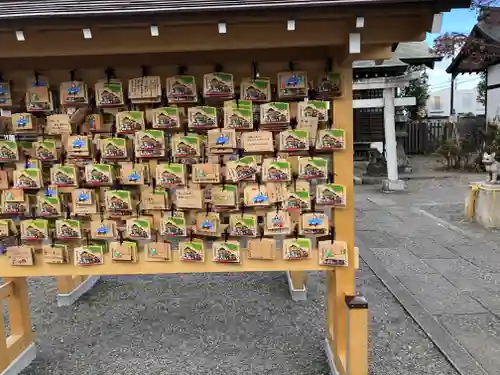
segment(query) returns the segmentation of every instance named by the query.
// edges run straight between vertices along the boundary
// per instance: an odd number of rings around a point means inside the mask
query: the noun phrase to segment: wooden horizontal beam
[[[96,55],[59,57],[53,56],[48,56],[36,58],[8,58],[0,59],[0,70],[6,78],[9,71],[28,71],[23,74],[31,74],[36,69],[43,75],[46,71],[65,70],[65,80],[71,70],[78,70],[77,77],[83,74],[82,70],[95,69],[103,73],[104,67],[110,66],[116,69],[125,68],[135,68],[137,73],[141,73],[140,67],[145,64],[152,70],[151,74],[157,74],[156,67],[162,67],[169,66],[171,71],[167,74],[175,74],[179,65],[186,66],[188,74],[192,74],[193,67],[202,66],[209,70],[214,68],[214,62],[219,61],[225,69],[231,69],[232,74],[236,65],[245,65],[248,69],[248,73],[252,73],[252,61],[257,62],[260,75],[269,74],[265,70],[267,65],[277,62],[282,62],[282,69],[288,69],[288,62],[292,61],[297,69],[304,69],[302,62],[319,62],[315,68],[320,73],[324,72],[327,61],[332,58],[337,60],[338,54],[338,49],[320,46],[318,47],[306,47],[241,50],[236,53],[232,50],[166,53],[134,54],[117,54],[104,56]],[[20,88],[24,88],[24,82]]]
[[[220,11],[178,12],[174,14],[166,12],[134,13],[127,15],[117,15],[103,14],[57,17],[38,17],[30,19],[2,19],[0,30],[6,29],[15,30],[80,27],[92,27],[103,24],[114,26],[137,24],[149,25],[154,24],[161,25],[168,24],[173,25],[209,22],[216,22],[224,20],[234,23],[253,21],[269,21],[279,19],[286,20],[290,13],[282,8],[269,8],[265,9],[248,9],[237,11]],[[430,7],[427,2],[412,2],[395,5],[389,4],[376,4],[372,5],[365,3],[361,6],[342,6],[294,8],[293,12],[295,19],[317,19],[324,18],[337,19],[350,17],[354,19],[362,13],[364,17],[383,18],[415,15],[419,16],[426,12],[431,15],[437,10]]]
[[[386,44],[362,44],[360,53],[353,54],[349,52],[349,46],[350,45],[346,44],[341,47],[337,48],[335,56],[336,60],[336,64],[339,66],[351,65],[355,61],[380,60],[388,60],[392,58],[392,43],[388,43]]]
[[[380,108],[384,107],[384,102],[383,98],[375,98],[373,99],[357,99],[353,100],[353,109],[372,108]],[[416,105],[416,97],[404,97],[402,98],[395,98],[394,103],[396,107],[408,106],[412,106]]]
[[[160,26],[159,36],[151,37],[149,27],[102,28],[98,27],[92,28],[92,39],[84,39],[82,29],[54,30],[30,32],[25,30],[25,41],[18,42],[13,31],[1,33],[2,47],[0,58],[17,58],[28,57],[102,55],[202,51],[237,50],[284,48],[322,46],[326,47],[342,46],[348,44],[348,35],[352,26],[349,20],[305,20],[298,22],[295,31],[287,31],[285,22],[262,22],[227,24],[227,34],[219,34],[216,22],[210,24],[167,26]],[[379,44],[391,44],[398,41],[411,41],[419,38],[423,29],[419,24],[422,17],[401,16],[382,20],[378,19],[367,20],[364,28],[360,29],[362,45]]]
[[[404,87],[408,86],[409,82],[420,77],[420,72],[412,72],[412,73],[400,76],[392,77],[385,77],[364,79],[360,79],[353,82],[353,90],[365,90],[376,89],[391,88]]]
[[[385,45],[381,44],[374,45],[361,45],[361,54],[351,55],[351,60],[387,60],[391,59],[393,54],[392,49],[392,45],[390,44]]]
[[[103,265],[87,266],[76,266],[72,264],[45,264],[41,255],[37,254],[34,266],[10,266],[6,256],[0,257],[0,277],[28,277],[82,275],[132,275],[155,274],[190,273],[247,272],[292,271],[332,270],[332,267],[319,265],[319,252],[315,249],[311,253],[311,258],[303,260],[284,260],[282,251],[276,251],[276,260],[262,260],[248,259],[246,250],[241,250],[241,263],[237,264],[219,263],[212,261],[212,251],[206,251],[205,262],[198,262],[180,261],[178,251],[172,251],[173,261],[167,262],[146,262],[144,254],[140,253],[138,262],[113,262],[109,253],[105,255],[105,261]]]
[[[343,66],[347,64],[347,60],[342,59],[344,47],[332,48],[324,46],[310,47],[267,48],[248,50],[241,50],[236,53],[232,50],[188,52],[153,53],[145,54],[117,54],[104,56],[98,55],[72,56],[65,57],[49,56],[39,57],[35,59],[29,57],[21,58],[8,58],[0,59],[0,70],[6,78],[9,71],[29,71],[24,74],[32,74],[34,69],[43,74],[47,71],[66,70],[66,77],[73,70],[79,70],[78,76],[82,74],[82,70],[93,69],[103,71],[103,66],[116,68],[135,67],[140,74],[140,68],[146,61],[149,68],[154,69],[159,66],[171,66],[170,74],[174,74],[179,65],[186,66],[190,75],[193,65],[203,65],[213,68],[214,61],[224,62],[224,69],[234,69],[234,64],[240,64],[247,65],[250,73],[252,68],[251,61],[257,62],[261,71],[267,63],[276,62],[283,62],[283,69],[287,68],[289,61],[293,61],[298,69],[303,69],[299,61],[320,61],[319,72],[323,72],[327,60],[333,58],[335,66]],[[370,60],[377,56],[382,56],[386,59],[391,58],[390,45],[364,45],[361,54],[355,55],[356,59],[365,60]],[[267,74],[263,69],[260,74]],[[24,87],[24,83],[19,87]]]

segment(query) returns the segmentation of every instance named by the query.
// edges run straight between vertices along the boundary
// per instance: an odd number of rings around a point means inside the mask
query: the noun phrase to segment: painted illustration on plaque
[[[0,140],[0,161],[15,161],[19,159],[19,153],[18,146],[17,142],[8,140]]]
[[[102,157],[106,159],[122,159],[127,157],[127,150],[126,139],[120,138],[105,138],[101,140],[101,147]]]
[[[256,174],[258,171],[258,166],[257,161],[255,156],[246,156],[240,158],[237,160],[228,162],[226,168],[228,177],[232,182],[237,182],[250,179],[250,180],[255,179]]]
[[[258,220],[256,215],[246,214],[233,214],[230,216],[229,231],[231,236],[246,237],[253,237],[257,236],[258,228]]]
[[[116,115],[117,133],[126,133],[130,134],[144,129],[145,127],[144,112],[140,111],[125,111],[119,112]]]
[[[131,191],[121,190],[109,190],[105,192],[105,198],[106,208],[108,211],[115,212],[131,211],[132,204],[131,195]]]
[[[345,149],[345,131],[342,129],[322,129],[324,130],[319,130],[316,145],[317,150],[341,150]]]
[[[199,241],[191,241],[187,242],[183,242],[179,243],[180,255],[180,259],[183,261],[200,262],[204,262],[205,258],[205,252],[203,242]]]
[[[172,163],[170,164],[158,164],[156,170],[156,180],[159,185],[163,187],[182,186],[186,183],[186,168],[184,164],[176,163]]]
[[[283,151],[293,151],[308,150],[310,145],[309,136],[309,131],[306,129],[298,129],[296,130],[288,130],[280,133],[280,149]]]
[[[299,260],[308,259],[310,256],[312,245],[311,239],[307,238],[299,238],[297,239],[285,239],[283,242],[283,255],[285,260]]]
[[[263,173],[263,180],[271,182],[285,182],[291,180],[291,167],[290,163],[284,159],[272,160],[274,159],[264,159],[262,167]]]
[[[74,255],[75,265],[82,266],[100,265],[104,263],[104,250],[103,246],[99,245],[89,245],[91,246],[79,247],[74,249]]]
[[[334,184],[321,184],[316,187],[316,203],[319,205],[323,205],[337,207],[346,207],[346,194],[344,185]]]
[[[13,175],[14,183],[14,187],[17,188],[30,190],[31,189],[39,189],[41,184],[41,173],[40,169],[36,168],[30,168],[26,169],[20,170],[15,170]]]
[[[217,241],[212,244],[213,254],[213,261],[221,263],[240,263],[240,245],[238,241],[229,241],[223,242]]]
[[[328,240],[326,241],[319,241],[318,245],[319,255],[319,264],[329,266],[348,266],[348,257],[347,246],[346,242],[340,241],[334,241]]]
[[[81,238],[81,228],[79,220],[63,219],[59,219],[55,221],[56,231],[56,237],[62,239],[72,239]]]
[[[25,240],[42,240],[48,238],[48,228],[49,224],[48,220],[42,219],[30,219],[26,220],[22,220],[20,228],[21,230],[21,238]]]
[[[58,187],[77,187],[77,171],[76,167],[72,166],[53,166],[50,171],[51,175],[51,183]]]
[[[326,179],[328,174],[328,164],[326,159],[319,157],[299,157],[299,178],[310,179]]]
[[[90,164],[85,166],[85,174],[87,183],[94,185],[111,185],[113,182],[113,166],[106,164]]]
[[[187,236],[187,231],[186,220],[183,212],[175,212],[176,216],[164,217],[161,222],[161,235],[166,236],[178,237],[179,236]]]
[[[157,108],[152,111],[153,119],[152,124],[153,122],[153,128],[162,129],[174,129],[180,127],[180,121],[179,108],[175,107],[163,107],[161,108]]]

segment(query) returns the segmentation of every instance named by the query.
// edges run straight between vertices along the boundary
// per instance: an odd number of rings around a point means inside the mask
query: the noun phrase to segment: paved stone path
[[[376,191],[374,187],[359,186],[356,190],[356,230],[365,245],[366,259],[373,254],[390,274],[395,277],[404,288],[446,331],[471,355],[470,363],[465,366],[469,369],[467,375],[474,374],[500,375],[500,233],[487,231],[474,224],[463,222],[464,202],[467,191],[467,178],[410,182],[409,192],[398,194],[383,194]],[[464,358],[453,358],[453,353],[446,353],[452,362]]]

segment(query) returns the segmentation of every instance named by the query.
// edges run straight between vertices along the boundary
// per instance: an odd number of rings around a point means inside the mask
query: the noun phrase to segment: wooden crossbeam
[[[80,275],[131,275],[154,274],[187,273],[196,273],[205,272],[209,273],[226,272],[250,272],[295,271],[332,270],[332,267],[319,265],[318,250],[314,249],[311,253],[311,258],[304,260],[284,260],[282,251],[277,251],[275,260],[264,260],[248,259],[244,248],[241,252],[241,264],[220,263],[212,262],[212,251],[206,250],[204,263],[184,261],[179,261],[179,251],[173,251],[173,262],[146,262],[144,254],[139,253],[138,263],[128,262],[112,262],[110,254],[105,254],[105,263],[101,265],[87,266],[78,266],[71,264],[45,264],[41,256],[37,253],[34,266],[19,266],[15,267],[8,265],[6,257],[0,258],[0,276],[7,277],[29,277]]]

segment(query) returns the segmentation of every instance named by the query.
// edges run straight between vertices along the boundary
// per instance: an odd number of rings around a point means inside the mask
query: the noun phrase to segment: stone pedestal
[[[469,194],[466,199],[465,204],[465,211],[466,217],[474,220],[485,228],[492,229],[500,228],[500,185],[483,183],[471,184],[473,190],[475,185],[479,186],[479,190],[474,194]]]
[[[373,150],[372,152],[370,161],[366,168],[365,175],[371,177],[378,177],[387,176],[387,164],[384,155],[377,150]]]
[[[411,172],[411,168],[410,163],[403,146],[405,140],[408,136],[408,132],[402,130],[396,131],[397,148],[396,149],[397,153],[397,157],[398,173],[406,173]],[[398,124],[397,127],[405,126],[407,124]]]
[[[406,181],[402,180],[384,180],[382,183],[382,191],[387,192],[398,191],[402,191],[406,189],[407,185]]]

